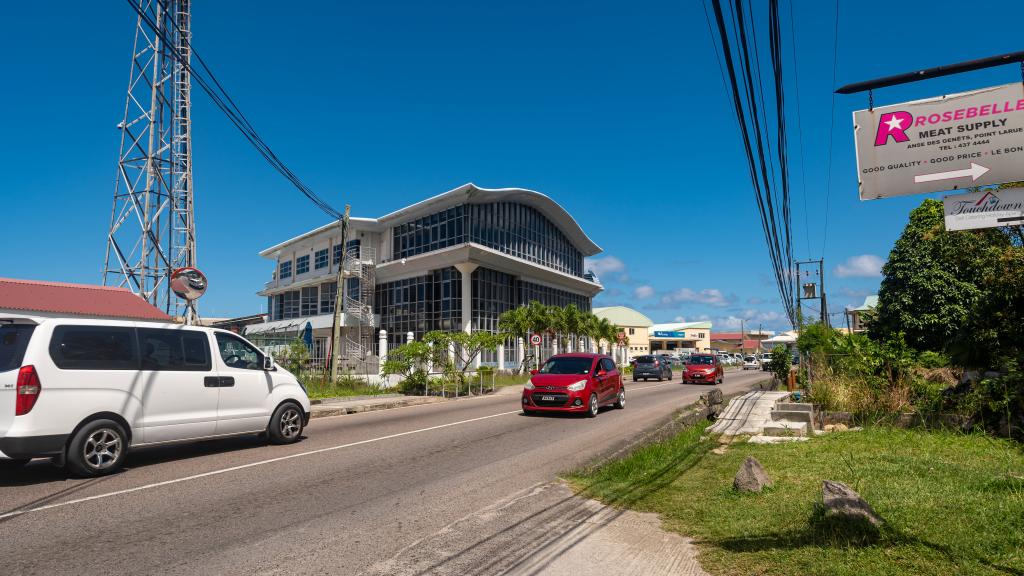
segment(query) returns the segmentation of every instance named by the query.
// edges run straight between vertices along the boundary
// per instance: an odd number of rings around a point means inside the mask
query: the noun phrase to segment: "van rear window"
[[[0,372],[3,372],[20,368],[28,343],[36,325],[22,324],[2,324],[0,328]]]
[[[129,327],[67,325],[55,327],[50,345],[50,356],[59,369],[86,370],[134,370],[140,368],[134,329]]]

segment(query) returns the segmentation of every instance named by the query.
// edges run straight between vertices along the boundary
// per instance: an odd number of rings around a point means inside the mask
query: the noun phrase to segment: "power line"
[[[833,146],[833,139],[835,119],[835,103],[836,97],[835,93],[837,68],[838,40],[839,8],[839,0],[835,0],[834,41],[832,91],[831,101],[830,120],[826,183],[826,202],[825,207],[823,236],[821,253],[823,258],[827,241],[830,206],[830,198],[832,174]]]
[[[793,6],[795,0],[789,0],[790,32],[796,104],[796,115],[798,127],[798,136],[800,156],[802,196],[805,225],[804,233],[807,251],[806,255],[809,259],[811,253],[810,237],[809,214],[807,203],[807,193],[804,146],[800,98],[800,86],[798,72],[797,56],[795,34],[795,22]]]
[[[341,213],[332,207],[303,182],[273,151],[252,125],[196,50],[191,46],[186,37],[185,45],[200,64],[201,72],[194,69],[187,58],[178,50],[167,33],[155,23],[136,1],[126,0],[139,17],[160,39],[168,51],[200,86],[216,105],[229,119],[248,141],[273,168],[293,184],[296,188],[322,211],[334,219],[341,219]],[[166,0],[155,0],[163,5]]]

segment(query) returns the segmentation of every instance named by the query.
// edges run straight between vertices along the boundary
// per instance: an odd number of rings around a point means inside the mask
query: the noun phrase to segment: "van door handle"
[[[224,377],[208,376],[204,378],[204,387],[234,387],[234,377]]]
[[[233,387],[235,384],[234,377],[220,377],[220,387]]]

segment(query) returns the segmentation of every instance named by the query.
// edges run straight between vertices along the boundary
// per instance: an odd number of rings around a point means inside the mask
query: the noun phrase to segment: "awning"
[[[273,333],[298,333],[303,331],[308,321],[314,330],[324,328],[329,328],[333,327],[333,314],[326,314],[310,317],[298,318],[254,324],[246,326],[244,334],[247,336],[258,334]]]

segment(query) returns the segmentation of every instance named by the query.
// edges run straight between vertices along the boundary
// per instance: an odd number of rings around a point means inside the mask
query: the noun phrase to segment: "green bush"
[[[398,385],[398,391],[407,395],[423,395],[428,379],[427,373],[423,370],[415,370],[402,379]]]

